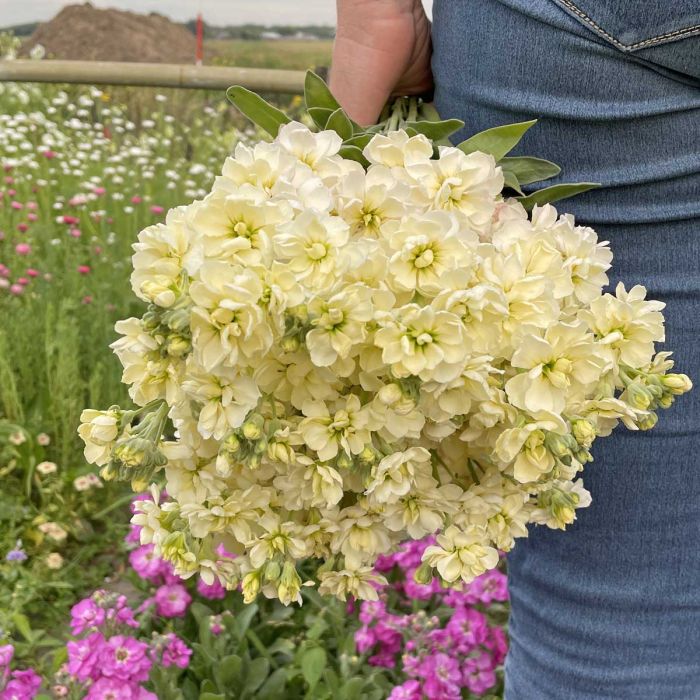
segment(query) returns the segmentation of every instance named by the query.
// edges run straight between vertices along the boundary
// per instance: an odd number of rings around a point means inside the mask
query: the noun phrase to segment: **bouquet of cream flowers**
[[[101,466],[104,479],[129,479],[136,490],[160,480],[166,492],[153,485],[153,499],[140,501],[133,521],[142,526],[142,537],[184,577],[195,574],[242,589],[248,601],[261,592],[286,604],[301,600],[302,585],[317,585],[322,594],[373,599],[382,577],[372,568],[375,560],[407,539],[437,533],[436,544],[427,548],[416,578],[459,586],[493,567],[533,523],[564,529],[592,499],[579,478],[596,437],[609,435],[619,421],[632,430],[653,428],[656,412],[692,386],[687,376],[670,373],[670,352],[655,353],[655,343],[664,340],[663,303],[647,300],[642,286],[603,293],[613,253],[594,233],[547,203],[589,188],[592,184],[558,185],[523,195],[521,185],[552,177],[559,169],[547,160],[506,156],[532,122],[490,129],[453,148],[445,138],[464,125],[457,120],[437,121],[429,106],[412,99],[397,102],[379,125],[365,130],[349,120],[318,76],[308,74],[306,99],[316,131],[296,122],[241,87],[228,91],[233,102],[275,138],[252,146],[239,144],[205,199],[170,211],[165,222],[142,230],[134,247],[132,289],[148,306],[144,316],[117,322],[118,339],[113,345],[136,409],[85,410],[80,428],[88,461]]]

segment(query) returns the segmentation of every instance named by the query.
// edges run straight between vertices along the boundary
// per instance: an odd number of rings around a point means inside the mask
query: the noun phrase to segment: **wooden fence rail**
[[[124,85],[202,89],[225,89],[232,85],[241,85],[254,91],[299,94],[303,93],[305,73],[301,71],[247,68],[145,63],[71,61],[65,60],[0,60],[0,81],[92,84],[99,85]]]

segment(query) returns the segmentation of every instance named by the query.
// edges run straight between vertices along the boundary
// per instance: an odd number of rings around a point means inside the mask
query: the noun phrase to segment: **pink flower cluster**
[[[396,554],[380,558],[376,567],[392,581],[381,593],[378,602],[362,602],[359,615],[362,625],[354,636],[358,653],[369,654],[369,664],[396,670],[407,680],[393,689],[389,700],[461,700],[465,689],[478,698],[493,689],[498,683],[497,669],[503,664],[507,650],[507,642],[503,629],[489,620],[488,606],[508,600],[506,576],[497,570],[487,572],[459,591],[442,588],[437,580],[425,585],[416,583],[413,577],[420,564],[423,551],[434,539],[405,543]]]
[[[0,700],[31,700],[38,694],[41,684],[41,678],[33,669],[11,670],[10,665],[15,652],[12,645],[0,645]]]
[[[55,695],[58,688],[65,688],[67,693],[70,685],[82,685],[86,692],[85,700],[157,700],[156,696],[144,688],[143,683],[147,681],[154,663],[164,667],[186,668],[192,652],[176,634],[155,635],[148,643],[133,636],[129,630],[139,627],[134,612],[127,604],[124,596],[98,592],[78,603],[71,609],[71,629],[75,635],[84,635],[67,644],[68,660],[63,677],[54,688]]]

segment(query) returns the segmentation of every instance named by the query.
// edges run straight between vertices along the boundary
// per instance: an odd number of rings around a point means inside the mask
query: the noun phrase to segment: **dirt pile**
[[[24,42],[20,54],[26,57],[35,45],[40,44],[46,49],[46,58],[78,60],[171,63],[193,63],[195,55],[195,36],[184,27],[155,12],[147,15],[112,9],[98,9],[88,4],[66,6],[49,22],[40,24],[32,35]]]

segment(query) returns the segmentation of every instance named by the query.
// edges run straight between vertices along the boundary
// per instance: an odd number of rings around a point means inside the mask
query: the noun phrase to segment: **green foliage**
[[[274,138],[283,124],[290,122],[290,118],[286,114],[269,103],[255,93],[240,86],[233,86],[227,90],[227,98],[244,114],[258,126],[268,132]]]
[[[520,141],[529,128],[535,125],[537,120],[526,121],[526,122],[510,124],[491,128],[476,134],[458,145],[459,149],[468,154],[478,151],[491,154],[498,161],[510,152]]]

